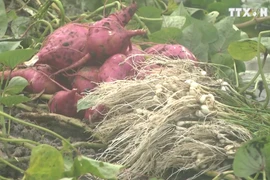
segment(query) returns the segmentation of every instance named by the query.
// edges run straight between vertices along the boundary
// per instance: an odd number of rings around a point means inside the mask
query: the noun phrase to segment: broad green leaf
[[[10,22],[17,18],[18,17],[15,10],[9,10],[11,11],[7,12],[7,18],[8,22]]]
[[[244,62],[242,61],[235,60],[236,68],[238,73],[243,72],[247,71],[246,70],[246,66]]]
[[[0,63],[4,64],[4,65],[13,69],[14,68],[19,64],[30,59],[37,51],[38,50],[30,49],[17,49],[15,50],[7,51],[0,53]]]
[[[0,44],[0,53],[6,51],[14,50],[19,46],[21,41],[17,40],[19,41],[1,41]]]
[[[24,180],[32,180],[37,179],[35,180],[43,179],[58,180],[63,177],[64,167],[64,163],[62,155],[57,149],[51,146],[46,144],[42,144],[33,148],[31,153],[30,162],[29,166],[25,173]]]
[[[194,24],[191,24],[183,30],[183,34],[181,38],[178,42],[180,44],[186,47],[201,61],[206,62],[208,59],[208,43],[203,43],[202,38],[203,40],[203,34],[200,30],[196,29],[198,27]]]
[[[231,68],[233,68],[234,63],[233,58],[229,55],[231,54],[225,53],[217,53],[211,56],[211,61],[212,63],[222,65],[227,66]]]
[[[214,25],[210,23],[195,19],[196,18],[192,18],[191,21],[193,22],[191,23],[195,25],[194,29],[195,27],[194,31],[200,31],[202,34],[202,42],[205,43],[211,43],[217,40],[218,38],[218,32],[216,27],[214,27]]]
[[[171,27],[166,27],[168,28],[163,28],[160,30],[149,35],[149,39],[151,42],[162,43],[170,43],[177,42],[182,36],[182,32],[179,28]]]
[[[77,156],[74,161],[74,165],[73,170],[74,168],[74,176],[78,177],[85,174],[89,173],[95,176],[100,178],[107,179],[116,180],[118,175],[120,172],[124,167],[121,165],[112,164],[88,158],[84,156]]]
[[[226,17],[214,25],[217,28],[218,36],[217,40],[209,44],[209,49],[210,54],[221,53],[227,53],[227,49],[229,45],[231,42],[239,40],[241,37],[241,32],[238,30],[236,30],[233,28],[234,18],[230,17]]]
[[[16,94],[22,92],[24,88],[28,85],[29,85],[28,81],[24,78],[19,76],[14,76],[16,77],[11,78],[6,88],[5,89],[5,93],[12,94]]]
[[[139,8],[136,13],[138,14],[136,15],[146,18],[150,18],[151,20],[142,19],[142,20],[146,25],[150,31],[151,33],[158,31],[161,27],[162,23],[161,16],[162,10],[159,9],[155,7],[147,6],[143,6]],[[152,20],[154,19],[156,19],[156,20]]]
[[[261,138],[256,138],[242,145],[236,152],[233,164],[233,170],[236,176],[246,178],[251,175],[262,171],[268,169],[267,171],[269,171],[270,160],[269,155],[269,150],[270,142],[269,137],[259,137]]]
[[[257,49],[258,43],[257,41],[249,40],[245,40],[243,41],[238,41],[230,43],[229,48],[228,46],[228,51],[233,58],[237,60],[247,61],[252,59],[257,56]],[[266,48],[261,44],[260,45],[259,50],[261,53],[265,53],[266,52]]]
[[[184,25],[185,24],[186,18],[182,16],[163,16],[163,20],[162,27],[173,27],[181,29]]]
[[[27,17],[19,16],[19,17],[13,20],[11,24],[11,28],[12,32],[16,38],[21,36],[27,29],[31,20],[29,17]]]
[[[0,21],[0,38],[4,36],[6,32],[8,26],[8,22],[6,14],[5,3],[4,5],[4,0],[0,0],[0,18],[1,16]]]
[[[0,104],[2,104],[6,106],[11,107],[11,106],[26,102],[30,101],[31,99],[23,95],[10,95],[2,97],[0,99]]]
[[[185,17],[190,16],[189,12],[187,10],[184,6],[182,2],[181,2],[178,7],[171,15],[172,16],[184,16]]]
[[[270,37],[261,37],[261,43],[268,51],[269,53],[270,51]],[[249,40],[253,40],[258,42],[258,37],[253,37],[255,38],[249,38]]]

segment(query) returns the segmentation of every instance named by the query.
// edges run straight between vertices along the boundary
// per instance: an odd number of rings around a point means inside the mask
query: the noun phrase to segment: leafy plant
[[[237,151],[234,159],[233,166],[234,174],[239,177],[247,178],[252,179],[252,178],[249,177],[254,174],[257,174],[254,179],[255,180],[262,171],[263,175],[263,180],[269,179],[270,177],[270,146],[270,138],[268,135],[267,137],[263,137],[255,138],[242,145]]]

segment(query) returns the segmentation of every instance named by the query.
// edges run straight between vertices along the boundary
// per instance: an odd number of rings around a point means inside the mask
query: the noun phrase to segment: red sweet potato
[[[179,44],[159,44],[155,45],[146,49],[145,50],[146,53],[150,54],[154,54],[163,55],[170,58],[175,59],[179,59],[177,58],[184,59],[189,59],[195,61],[197,61],[197,59],[193,53],[185,47]]]
[[[97,105],[96,107],[87,109],[85,112],[84,117],[84,119],[88,120],[90,123],[94,123],[97,122],[102,121],[102,117],[103,118],[105,113],[108,111],[106,107],[107,106],[101,105]]]
[[[53,113],[64,115],[70,117],[75,117],[78,115],[77,110],[77,103],[80,98],[82,98],[83,97],[78,94],[76,89],[71,89],[73,90],[64,91],[64,90],[56,92],[54,95],[50,100],[48,104],[49,110],[52,114]]]
[[[20,76],[24,78],[28,81],[29,85],[27,86],[25,90],[30,92],[33,93],[39,93],[43,91],[48,94],[52,94],[64,88],[63,86],[58,83],[56,78],[52,77],[49,77],[53,72],[52,68],[49,66],[45,64],[39,65],[35,67],[29,67],[25,69],[20,69],[12,70],[11,74],[9,70],[4,72],[5,79],[7,79],[10,75],[10,79],[16,76]]]
[[[128,67],[126,69],[130,68],[130,70],[128,74],[128,76],[133,77],[135,74],[136,76],[137,70],[141,67],[143,62],[145,62],[145,53],[138,45],[132,44],[132,49],[129,49],[129,47],[125,53],[124,53],[126,56],[127,57],[125,61]]]
[[[143,30],[127,30],[123,27],[116,21],[111,20],[111,19],[106,18],[93,24],[91,28],[89,30],[88,41],[89,45],[89,51],[93,59],[97,59],[102,64],[105,59],[115,54],[120,53],[124,53],[128,47],[132,49],[130,39],[134,36],[141,35],[145,35],[147,31]]]
[[[132,17],[135,13],[137,9],[137,5],[135,1],[133,1],[132,4],[122,9],[122,10],[115,13],[109,15],[107,18],[118,22],[119,23],[124,27],[131,19]]]
[[[129,64],[125,62],[126,58],[127,57],[123,54],[116,54],[108,58],[100,68],[99,73],[99,77],[102,82],[111,82],[117,80],[121,80],[125,79],[128,75],[131,69]]]
[[[67,75],[70,76],[70,80],[72,81],[72,87],[77,89],[79,94],[80,93],[86,91],[92,90],[97,86],[100,81],[99,76],[99,67],[95,66],[87,66],[79,70],[74,74],[72,75]]]
[[[83,24],[74,23],[70,23],[61,27],[56,30],[50,35],[47,38],[44,42],[42,47],[36,56],[39,56],[36,63],[34,58],[32,64],[47,64],[54,68],[58,70],[64,68],[74,65],[76,63],[80,62],[80,64],[77,64],[77,67],[85,63],[91,59],[90,55],[86,58],[84,58],[84,61],[78,61],[88,54],[87,42],[87,36],[89,29],[89,25]]]

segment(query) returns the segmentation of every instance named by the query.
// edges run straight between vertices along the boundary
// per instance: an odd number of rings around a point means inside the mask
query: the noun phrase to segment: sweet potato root
[[[54,95],[51,99],[48,104],[49,110],[52,114],[53,113],[64,115],[70,117],[75,117],[79,115],[79,113],[77,113],[77,103],[80,98],[82,98],[83,97],[78,94],[76,89],[71,89],[73,90],[65,91],[64,90],[56,92]]]
[[[97,66],[86,66],[79,70],[74,74],[70,75],[68,75],[70,80],[72,81],[72,87],[78,90],[78,94],[79,93],[86,91],[90,91],[94,89],[98,84],[100,82],[99,75],[99,67]]]
[[[12,71],[8,71],[10,70],[4,72],[5,79],[9,78],[8,77],[12,78],[16,76],[20,76],[24,78],[28,81],[29,85],[27,86],[25,90],[31,93],[38,93],[43,92],[48,94],[52,94],[64,88],[64,87],[57,82],[57,77],[49,77],[53,72],[52,68],[48,65],[44,64],[41,65],[41,64],[35,67],[29,67],[25,69],[17,69]]]
[[[189,59],[194,61],[198,61],[194,54],[189,50],[185,47],[179,44],[158,44],[156,45],[155,45],[146,49],[145,50],[146,53],[150,54],[154,54],[163,55],[170,58],[175,59]]]
[[[145,35],[147,31],[143,30],[126,30],[117,22],[106,18],[93,24],[91,28],[89,30],[88,40],[89,44],[89,51],[92,57],[92,58],[98,60],[101,65],[104,61],[104,60],[113,55],[119,53],[124,53],[129,46],[132,50],[130,39],[134,36],[141,35]]]

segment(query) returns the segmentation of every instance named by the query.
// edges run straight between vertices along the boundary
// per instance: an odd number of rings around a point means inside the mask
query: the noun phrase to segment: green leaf
[[[261,138],[256,138],[242,145],[236,152],[233,164],[233,170],[236,176],[246,178],[251,175],[262,171],[266,169],[268,173],[269,171],[270,165],[269,151],[270,143],[269,137],[259,137]]]
[[[77,112],[79,112],[81,110],[87,109],[96,105],[96,103],[95,103],[98,98],[98,96],[86,96],[86,97],[79,100],[77,104]]]
[[[10,22],[17,18],[18,17],[15,10],[9,10],[11,11],[7,12],[7,18],[8,22]]]
[[[85,157],[86,156],[79,156],[75,158],[74,163],[74,176],[78,177],[85,174],[90,173],[95,176],[100,178],[107,179],[114,179],[116,180],[118,175],[123,168],[123,166],[121,165],[117,165],[99,161]]]
[[[261,43],[268,51],[269,53],[270,51],[270,37],[261,37]],[[258,37],[253,37],[255,38],[249,38],[249,40],[253,40],[258,42]]]
[[[184,25],[186,21],[186,18],[182,16],[163,16],[163,20],[162,27],[173,27],[181,29]]]
[[[30,59],[37,51],[38,50],[30,49],[17,49],[15,50],[7,51],[0,53],[0,63],[4,64],[6,66],[11,68],[12,69],[16,67],[19,64]]]
[[[237,60],[247,61],[252,59],[257,56],[257,49],[258,43],[257,41],[249,40],[245,40],[243,41],[238,41],[230,43],[229,48],[228,46],[228,51],[233,58]],[[260,45],[259,50],[261,53],[265,53],[266,52],[266,48],[261,44]]]
[[[0,0],[0,18],[1,16],[0,21],[0,38],[4,36],[6,32],[8,26],[8,22],[6,14],[5,3],[4,5],[4,0]]]
[[[24,78],[19,76],[14,76],[16,77],[11,78],[6,88],[5,89],[5,93],[12,94],[17,94],[23,91],[24,88],[29,85],[28,81]]]
[[[203,40],[203,33],[197,29],[196,30],[197,26],[195,24],[191,24],[183,30],[183,34],[181,38],[178,42],[180,44],[186,47],[201,61],[206,62],[208,59],[208,43],[203,43],[202,38]]]
[[[146,18],[156,19],[154,18],[158,19],[156,20],[148,20],[142,19],[142,20],[146,25],[150,31],[150,32],[154,32],[160,29],[162,24],[162,20],[159,20],[161,16],[162,10],[159,9],[155,7],[149,6],[143,6],[139,8],[136,13],[138,14],[136,15]]]
[[[180,39],[182,35],[182,31],[178,28],[172,27],[166,27],[168,28],[163,28],[160,30],[149,35],[149,39],[151,42],[162,43],[172,43],[179,40]]]
[[[21,41],[1,41],[0,44],[0,53],[6,51],[14,50],[19,46]]]
[[[15,38],[20,37],[27,29],[31,20],[29,17],[26,17],[20,16],[18,17],[12,21],[11,26],[12,33],[14,34]]]
[[[244,62],[242,61],[235,60],[236,68],[238,73],[243,72],[247,71],[246,70],[246,66]]]
[[[233,28],[234,18],[230,17],[226,17],[214,25],[217,28],[218,36],[217,40],[209,44],[209,50],[210,54],[221,53],[226,53],[228,52],[227,49],[229,45],[231,42],[239,40],[241,37],[241,32],[238,30],[236,30]]]
[[[231,54],[225,53],[217,53],[211,56],[211,61],[212,63],[222,65],[227,66],[231,68],[233,68],[234,63],[233,58],[229,55]]]
[[[64,163],[63,158],[60,152],[55,148],[51,146],[46,144],[42,144],[33,148],[31,154],[29,167],[26,171],[25,173],[24,180],[36,180],[43,179],[58,180],[63,177],[64,167]]]
[[[0,103],[2,104],[9,107],[14,106],[14,105],[30,101],[31,99],[23,95],[11,95],[9,96],[10,95],[2,97],[1,96]]]

